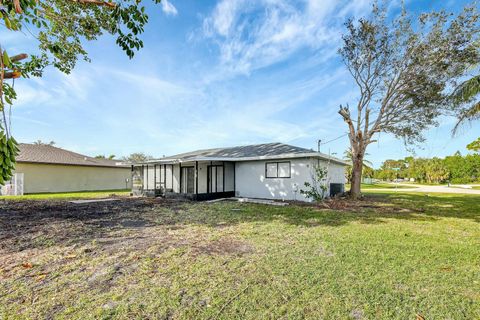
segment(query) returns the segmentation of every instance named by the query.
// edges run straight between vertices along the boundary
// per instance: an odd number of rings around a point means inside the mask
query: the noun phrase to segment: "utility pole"
[[[317,142],[317,147],[319,153],[320,151],[321,141],[323,140],[319,139]]]

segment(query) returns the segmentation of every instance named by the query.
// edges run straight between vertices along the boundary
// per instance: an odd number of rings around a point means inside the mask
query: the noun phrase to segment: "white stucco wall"
[[[15,172],[20,173],[24,173],[24,193],[70,192],[79,191],[87,191],[125,189],[126,185],[125,179],[128,178],[129,182],[126,188],[131,188],[131,170],[129,167],[117,168],[61,165],[41,164],[17,163]]]
[[[282,161],[290,161],[291,165],[291,178],[265,178],[265,163],[273,161],[249,161],[236,163],[236,186],[237,196],[244,197],[274,199],[310,201],[300,193],[300,189],[304,189],[304,183],[312,181],[312,171],[315,165],[319,164],[328,167],[328,173],[327,184],[334,183],[345,183],[344,166],[315,159],[309,158],[300,158],[296,159],[275,160],[273,162]]]

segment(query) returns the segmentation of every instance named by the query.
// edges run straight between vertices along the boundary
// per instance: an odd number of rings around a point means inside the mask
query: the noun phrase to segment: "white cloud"
[[[163,12],[168,15],[172,15],[175,16],[179,13],[178,12],[175,6],[171,4],[168,0],[162,0],[161,3]]]
[[[223,71],[235,74],[248,74],[252,71],[283,61],[302,48],[315,49],[338,46],[339,28],[345,20],[345,16],[352,14],[357,14],[369,6],[369,0],[355,1],[355,5],[340,6],[343,2],[335,0],[305,0],[301,1],[283,0],[259,0],[254,2],[245,0],[222,0],[214,9],[212,13],[203,20],[203,32],[206,37],[212,39],[218,44],[220,51],[220,63]]]

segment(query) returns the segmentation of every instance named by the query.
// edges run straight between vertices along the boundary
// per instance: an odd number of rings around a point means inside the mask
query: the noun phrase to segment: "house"
[[[94,158],[49,145],[39,144],[29,144],[21,143],[19,146],[20,152],[17,158],[16,168],[14,173],[13,182],[10,186],[12,188],[16,185],[16,189],[20,188],[24,190],[13,192],[13,194],[32,193],[65,192],[104,190],[125,189],[131,187],[131,167],[116,161],[111,160]],[[10,193],[7,184],[2,193]]]
[[[346,162],[327,155],[307,149],[280,143],[269,143],[236,147],[201,150],[185,153],[150,161],[139,165],[135,165],[133,169],[133,193],[148,195],[183,196],[197,200],[203,200],[235,196],[240,197],[272,199],[310,201],[301,194],[300,190],[305,188],[305,182],[312,182],[314,166],[322,166],[328,168],[328,176],[324,182],[328,188],[327,195],[333,195],[344,191]]]

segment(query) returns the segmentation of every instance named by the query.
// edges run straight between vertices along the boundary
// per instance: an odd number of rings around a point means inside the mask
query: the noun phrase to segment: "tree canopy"
[[[153,157],[144,153],[133,153],[128,156],[121,158],[125,161],[131,163],[141,163],[153,159]]]
[[[2,114],[0,122],[0,185],[5,180],[10,179],[15,163],[15,157],[18,151],[17,144],[10,131],[9,127],[10,121],[7,110],[13,103],[17,96],[11,81],[20,77],[42,76],[46,67],[51,66],[65,73],[71,73],[79,58],[89,62],[88,54],[84,47],[84,42],[95,40],[105,34],[116,35],[116,43],[131,59],[136,51],[144,47],[140,36],[148,20],[143,0],[0,0],[0,15],[1,27],[11,32],[23,32],[32,34],[38,45],[38,51],[28,57],[27,53],[9,52],[5,50],[6,45],[0,38],[0,110]],[[158,4],[161,0],[150,0]]]
[[[379,169],[375,170],[374,177],[378,179],[390,181],[398,177],[400,178],[413,179],[418,182],[431,183],[444,183],[448,181],[455,183],[463,183],[480,182],[480,154],[470,154],[463,156],[458,152],[453,155],[442,158],[435,157],[433,158],[421,158],[407,157],[403,159],[395,160],[386,160]],[[396,171],[392,168],[399,168],[400,170]]]
[[[467,149],[470,150],[478,152],[480,152],[480,138],[476,138],[478,139],[474,141],[467,145]]]
[[[376,134],[381,132],[390,133],[409,144],[424,141],[423,133],[426,129],[437,124],[437,117],[446,110],[450,102],[449,87],[456,87],[456,82],[464,76],[467,70],[480,60],[478,44],[480,40],[479,16],[475,4],[466,7],[459,15],[455,16],[444,11],[421,14],[415,22],[404,9],[398,18],[391,21],[387,20],[386,8],[375,3],[370,17],[362,18],[357,21],[348,20],[346,24],[347,31],[343,38],[343,44],[339,52],[359,91],[359,98],[353,110],[349,105],[341,105],[339,113],[348,127],[353,163],[351,195],[357,198],[360,194],[360,186],[364,156],[368,145],[376,141]]]
[[[104,155],[96,155],[95,158],[100,159],[106,159],[111,160],[115,159],[115,155],[112,154],[108,156],[108,157]]]

